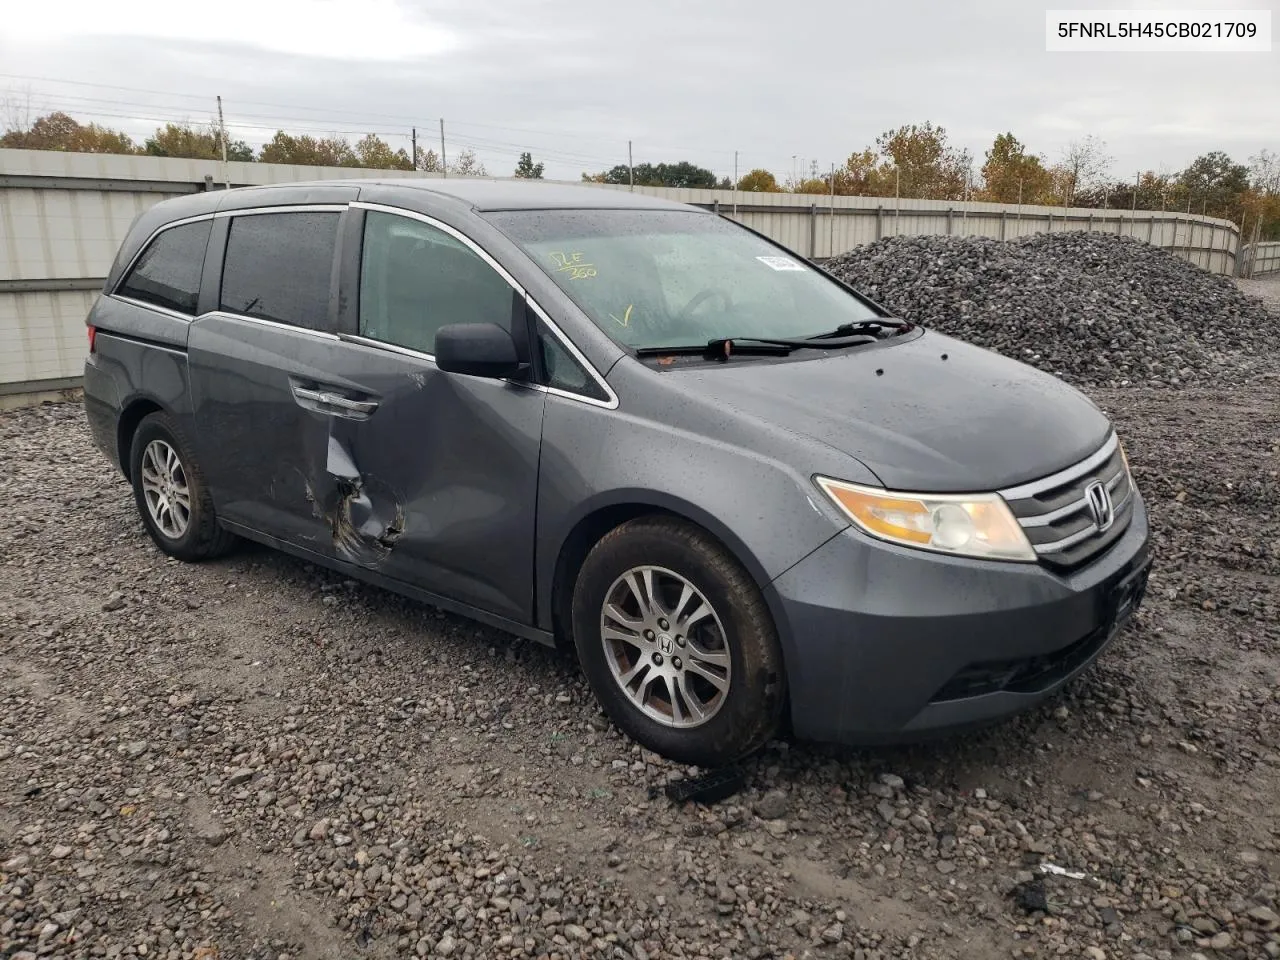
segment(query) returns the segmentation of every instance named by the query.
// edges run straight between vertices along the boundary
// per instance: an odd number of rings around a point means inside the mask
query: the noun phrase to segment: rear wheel
[[[130,476],[139,513],[151,538],[166,554],[185,561],[209,559],[226,553],[235,543],[235,536],[218,525],[207,485],[184,436],[174,420],[165,413],[157,412],[144,417],[134,434],[130,454]]]
[[[639,743],[674,760],[711,768],[730,763],[760,747],[779,727],[783,697],[782,662],[775,628],[760,591],[742,566],[708,532],[675,518],[651,517],[627,522],[603,537],[585,559],[572,600],[574,636],[581,663],[600,703],[616,724]]]

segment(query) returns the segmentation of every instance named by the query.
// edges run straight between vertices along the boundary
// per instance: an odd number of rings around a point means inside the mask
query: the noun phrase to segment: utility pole
[[[230,190],[228,162],[227,159],[227,137],[223,113],[221,95],[217,95],[217,106],[219,126],[219,136],[221,147],[221,156],[224,178],[224,187]]]
[[[900,169],[895,161],[894,170],[895,168],[895,234],[900,233]]]
[[[416,127],[413,127],[411,131],[412,153],[412,165],[414,170],[417,171],[417,165],[418,155],[417,146]]]
[[[1133,202],[1131,212],[1136,212],[1136,206],[1141,179],[1141,171],[1138,171],[1135,176],[1135,189],[1133,197]]]
[[[441,166],[442,176],[447,178],[447,163],[445,142],[444,121],[441,117],[440,122],[441,156]]]
[[[633,158],[632,141],[628,140],[628,166],[629,190],[633,192],[634,190],[634,169]]]
[[[828,256],[833,258],[836,254],[834,245],[835,205],[835,165],[833,162],[831,166],[830,183],[830,213],[829,236],[829,245]]]
[[[738,211],[737,207],[738,205],[737,191],[738,193],[738,150],[734,151],[734,169],[733,192],[733,213],[736,218]]]

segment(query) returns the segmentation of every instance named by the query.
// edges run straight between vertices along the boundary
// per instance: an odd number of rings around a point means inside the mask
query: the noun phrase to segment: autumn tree
[[[535,165],[530,152],[522,152],[514,172],[514,177],[525,179],[543,179],[544,164],[540,162]]]
[[[358,166],[369,169],[396,170],[413,170],[413,163],[407,151],[402,148],[394,151],[388,143],[376,135],[371,133],[359,140],[353,148]]]
[[[780,192],[783,190],[778,183],[774,174],[767,170],[761,168],[757,168],[750,171],[739,180],[737,188],[741,191],[752,192]]]
[[[273,138],[260,151],[259,158],[261,162],[322,166],[341,166],[354,167],[359,165],[358,157],[349,142],[339,136],[319,139],[306,135],[296,137],[278,130]]]
[[[1236,163],[1223,151],[1214,151],[1196,158],[1183,172],[1180,178],[1181,183],[1188,192],[1193,208],[1212,216],[1229,218],[1240,210],[1242,197],[1250,185],[1248,167],[1243,164]]]
[[[969,172],[969,158],[965,152],[954,148],[948,143],[945,128],[927,122],[919,125],[911,124],[884,133],[875,141],[880,154],[891,160],[900,182],[900,196],[931,199],[958,200],[964,198]]]
[[[167,123],[145,141],[144,150],[147,155],[166,157],[216,160],[221,158],[221,130],[212,124],[200,129],[188,124]],[[227,160],[246,162],[255,160],[253,150],[244,140],[227,140]]]
[[[13,128],[0,135],[0,147],[24,149],[85,153],[116,154],[137,154],[140,150],[127,134],[91,123],[82,125],[65,113],[59,111],[37,118],[27,129]]]
[[[430,172],[437,173],[442,171],[442,167],[439,155],[430,149],[418,153],[416,169],[421,172]]]
[[[449,175],[463,176],[488,177],[488,172],[473,150],[463,149],[456,160],[449,165],[448,171]]]
[[[981,172],[983,183],[981,198],[992,202],[1037,204],[1049,201],[1052,194],[1052,177],[1039,157],[1028,153],[1025,146],[1010,131],[996,136],[991,148],[987,151]]]
[[[834,174],[834,194],[844,196],[894,196],[895,180],[891,165],[885,162],[875,150],[868,148],[851,154],[843,166],[837,168]],[[828,181],[823,192],[832,191],[831,185]]]
[[[795,184],[792,192],[799,194],[826,194],[830,192],[830,175],[826,178],[805,178],[801,179]]]
[[[1250,239],[1255,235],[1262,240],[1280,240],[1280,154],[1264,149],[1250,159],[1249,175],[1250,187],[1240,199],[1244,217],[1252,220],[1253,225],[1243,224]]]
[[[1073,141],[1063,150],[1062,159],[1051,171],[1054,181],[1054,187],[1064,206],[1074,206],[1077,191],[1096,186],[1105,178],[1113,159],[1107,152],[1106,143],[1093,135],[1089,135],[1081,140]]]

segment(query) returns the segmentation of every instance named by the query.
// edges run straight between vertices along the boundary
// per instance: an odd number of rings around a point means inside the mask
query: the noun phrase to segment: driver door
[[[545,392],[508,381],[441,373],[433,357],[435,331],[450,323],[499,323],[526,345],[524,299],[469,241],[435,221],[415,213],[363,210],[362,237],[349,245],[358,261],[358,307],[346,319],[341,339],[327,345],[326,379],[350,395],[368,399],[371,406],[329,412],[327,445],[311,469],[317,509],[329,529],[333,557],[524,625],[532,622],[536,495]],[[354,264],[346,264],[345,274],[357,274]]]

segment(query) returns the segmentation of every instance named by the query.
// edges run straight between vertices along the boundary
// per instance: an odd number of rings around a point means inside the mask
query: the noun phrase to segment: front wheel
[[[573,630],[580,661],[596,696],[615,724],[641,744],[675,761],[713,768],[730,763],[762,746],[780,725],[784,689],[782,661],[774,624],[758,587],[732,555],[703,529],[673,518],[647,517],[624,523],[601,539],[586,558],[573,593]]]

